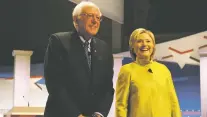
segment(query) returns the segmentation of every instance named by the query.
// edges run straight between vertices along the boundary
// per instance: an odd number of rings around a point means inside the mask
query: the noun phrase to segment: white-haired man
[[[106,43],[103,41],[94,37],[97,33],[99,29],[102,15],[98,7],[94,4],[90,2],[86,1],[82,2],[75,7],[73,13],[73,21],[76,31],[70,32],[62,32],[56,33],[51,35],[45,56],[45,63],[44,70],[45,78],[47,89],[49,94],[45,110],[44,117],[107,117],[112,104],[114,92],[112,78],[113,80],[113,57],[111,51]]]

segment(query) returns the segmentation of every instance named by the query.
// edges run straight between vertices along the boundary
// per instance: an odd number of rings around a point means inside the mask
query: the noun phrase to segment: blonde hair
[[[140,28],[136,29],[131,33],[129,41],[129,48],[131,56],[133,60],[136,60],[136,54],[134,52],[134,44],[136,41],[136,40],[140,38],[140,35],[144,33],[149,35],[150,36],[152,40],[154,45],[155,45],[155,38],[153,33],[149,30],[147,30],[143,28]],[[154,48],[151,56],[150,59],[151,61],[153,59],[155,51],[155,48]]]
[[[100,13],[101,16],[102,14],[98,6],[92,2],[88,1],[83,1],[81,2],[75,6],[75,9],[74,7],[72,15],[73,19],[73,23],[76,29],[76,24],[75,26],[76,22],[75,20],[74,22],[74,17],[78,16],[82,13],[82,9],[87,6],[93,7],[98,9]]]

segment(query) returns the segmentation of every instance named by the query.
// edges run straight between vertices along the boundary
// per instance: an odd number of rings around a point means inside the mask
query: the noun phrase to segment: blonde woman
[[[153,57],[155,52],[155,38],[152,32],[142,28],[140,28],[133,31],[130,37],[129,43],[131,55],[134,61],[131,63],[124,65],[120,70],[116,86],[116,117],[181,117],[181,115],[179,103],[174,87],[170,71],[168,69],[166,66],[160,63],[153,61]]]

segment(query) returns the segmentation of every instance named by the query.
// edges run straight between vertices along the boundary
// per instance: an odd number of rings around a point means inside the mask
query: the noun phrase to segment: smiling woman
[[[139,28],[134,31],[133,32],[130,37],[129,45],[130,47],[130,51],[133,55],[133,58],[138,60],[136,61],[140,63],[141,64],[145,64],[141,62],[145,62],[149,63],[150,60],[153,59],[155,48],[155,40],[154,36],[152,32],[144,29],[143,28]]]
[[[122,66],[120,71],[118,77],[116,88],[116,96],[115,105],[116,117],[181,117],[180,107],[174,87],[170,71],[168,69],[165,65],[154,61],[153,59],[155,51],[155,39],[153,34],[151,31],[141,28],[140,28],[133,31],[130,37],[129,43],[131,55],[133,59],[133,62]]]

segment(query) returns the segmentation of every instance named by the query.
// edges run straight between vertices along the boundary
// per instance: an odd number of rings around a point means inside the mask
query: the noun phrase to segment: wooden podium
[[[4,117],[43,117],[44,113],[44,107],[13,107],[9,112],[4,115]]]

